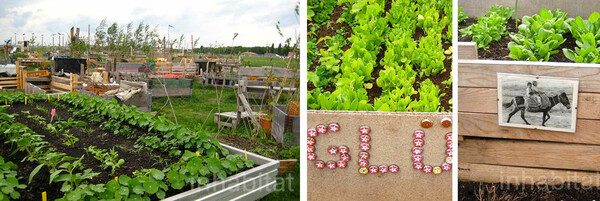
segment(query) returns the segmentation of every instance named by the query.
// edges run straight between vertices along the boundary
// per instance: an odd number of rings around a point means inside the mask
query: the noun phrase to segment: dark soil
[[[264,143],[259,142],[255,139],[249,139],[244,137],[236,136],[216,135],[218,136],[215,136],[220,142],[233,146],[242,150],[250,151],[258,148],[264,150],[266,150],[270,148],[275,146],[276,148],[275,152],[267,156],[259,153],[257,154],[262,155],[266,157],[278,160],[285,159],[280,156],[282,151],[286,149],[285,147],[280,144],[273,145],[269,145]]]
[[[69,156],[79,158],[83,155],[86,155],[82,162],[84,167],[94,169],[92,171],[102,173],[88,182],[95,184],[105,183],[117,176],[122,175],[126,175],[133,177],[133,171],[149,168],[163,169],[166,164],[178,159],[169,158],[165,153],[149,151],[145,149],[136,150],[134,147],[135,139],[129,139],[123,136],[105,132],[100,128],[98,124],[94,124],[84,119],[80,119],[76,117],[71,113],[65,110],[57,109],[54,121],[60,120],[65,121],[69,118],[85,121],[89,125],[85,127],[94,129],[93,133],[89,133],[83,129],[78,127],[70,129],[70,133],[77,137],[80,140],[71,147],[62,144],[64,138],[62,135],[58,136],[45,130],[41,126],[25,117],[20,111],[29,111],[31,115],[39,115],[47,118],[48,123],[50,119],[49,114],[36,110],[35,106],[41,106],[49,111],[54,107],[46,102],[35,102],[37,103],[25,105],[23,104],[13,105],[8,108],[7,112],[20,114],[16,117],[16,122],[23,123],[38,134],[45,136],[45,140],[60,153],[65,153]],[[53,200],[63,196],[59,190],[62,184],[58,183],[49,184],[49,173],[46,168],[42,168],[25,190],[20,193],[24,196],[20,200],[41,200],[41,191],[47,191],[49,200]],[[92,156],[87,155],[83,149],[93,145],[99,148],[109,150],[114,147],[118,153],[120,159],[124,159],[125,163],[115,170],[115,175],[110,175],[110,168],[105,170],[100,167],[101,162],[97,160]],[[21,178],[29,179],[29,173],[39,164],[30,162],[20,162],[26,153],[17,153],[11,156],[11,153],[14,148],[9,145],[4,143],[0,143],[0,153],[6,160],[14,162],[19,168],[18,173]],[[143,134],[143,131],[130,125],[136,136]],[[167,192],[170,196],[182,191]],[[5,138],[0,138],[0,141],[4,142]]]
[[[542,200],[555,201],[562,200],[566,201],[577,200],[597,200],[600,196],[600,190],[597,188],[589,187],[585,187],[578,183],[567,183],[555,185],[517,185],[494,183],[470,182],[459,181],[458,197],[460,201],[493,200],[499,201],[534,200]]]
[[[478,49],[478,56],[480,59],[503,60],[512,60],[507,56],[510,54],[510,50],[508,48],[508,43],[512,41],[509,35],[502,37],[501,41],[494,41],[490,43],[488,49]],[[575,42],[576,41],[572,36],[570,32],[563,34],[563,37],[567,39],[561,46],[557,49],[559,52],[551,56],[553,58],[552,61],[565,62],[573,62],[565,57],[562,51],[562,48],[573,49],[577,46]],[[477,18],[473,18],[469,17],[466,20],[459,24],[459,30],[467,27],[477,22]],[[518,31],[517,26],[514,22],[513,18],[508,20],[507,27],[508,33],[514,33]],[[464,37],[459,33],[458,41],[471,41],[471,36]]]
[[[449,101],[452,97],[452,87],[441,83],[444,81],[449,79],[452,71],[452,62],[451,55],[447,55],[447,58],[444,63],[445,72],[438,75],[432,75],[429,77],[420,78],[417,76],[413,87],[418,90],[422,81],[423,81],[427,78],[440,88],[441,93],[445,93],[446,95],[440,98],[441,106],[448,110],[451,108]],[[346,38],[350,38],[352,29],[348,24],[344,23],[341,24],[335,23],[342,13],[345,8],[345,5],[337,5],[331,15],[330,26],[325,25],[316,30],[315,32],[318,38],[335,35],[337,29],[344,29]],[[383,42],[377,56],[377,63],[371,75],[373,87],[371,89],[367,89],[367,95],[369,99],[369,103],[373,104],[375,99],[380,97],[382,93],[382,88],[377,85],[376,80],[379,76],[379,72],[384,69],[384,66],[380,65],[380,61],[384,58],[387,48]],[[416,28],[413,38],[416,41],[427,34],[420,28]],[[386,1],[382,18],[386,15],[391,6],[392,1]],[[330,86],[322,87],[323,92],[333,92],[336,88],[333,83]],[[309,69],[309,71],[314,71],[318,64],[318,59],[315,59]],[[306,87],[309,91],[316,88],[312,83],[308,82]],[[448,48],[452,45],[443,41],[443,46],[444,50],[450,49]],[[419,94],[416,94],[410,97],[415,101],[419,99]],[[319,49],[324,48],[325,43],[323,42],[316,45]],[[347,50],[351,45],[350,43],[341,50]],[[313,24],[309,20],[308,25],[309,30]],[[444,35],[447,31],[447,27],[442,33]]]

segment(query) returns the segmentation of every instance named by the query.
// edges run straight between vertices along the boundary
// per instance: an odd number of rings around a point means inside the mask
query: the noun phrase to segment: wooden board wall
[[[459,170],[459,179],[466,180],[493,182],[524,183],[528,184],[539,183],[557,183],[557,179],[536,179],[532,181],[526,180],[531,177],[554,175],[560,177],[580,173],[580,175],[564,182],[579,182],[585,185],[600,186],[600,178],[598,162],[600,158],[600,114],[600,64],[584,64],[549,62],[505,61],[483,60],[469,60],[459,59],[458,64],[458,133],[465,139],[459,142],[459,154],[458,159],[461,163]],[[497,73],[508,73],[575,78],[579,78],[580,82],[576,133],[570,133],[498,126],[497,83]],[[514,176],[517,180],[508,182],[505,176]],[[595,182],[586,181],[586,177],[593,177]]]
[[[326,150],[331,145],[337,146],[344,145],[348,146],[351,159],[345,169],[316,169],[313,161],[308,161],[307,192],[309,200],[450,200],[452,196],[452,172],[444,172],[440,175],[426,174],[419,170],[413,169],[412,154],[413,131],[420,128],[420,121],[426,118],[431,119],[434,124],[433,128],[425,129],[424,164],[441,165],[445,159],[446,141],[444,137],[446,133],[451,132],[451,128],[444,128],[439,123],[443,117],[451,117],[451,113],[394,113],[372,112],[322,111],[308,111],[308,128],[313,128],[320,124],[328,124],[336,121],[340,126],[340,131],[336,133],[329,133],[317,136],[315,145],[317,158],[326,162],[330,160],[339,160],[339,155],[329,155]],[[360,134],[358,130],[361,125],[367,125],[371,127],[371,156],[369,163],[375,165],[388,164],[397,164],[401,170],[397,173],[387,173],[380,176],[371,174],[365,175],[359,174],[358,157],[360,140],[359,139]]]

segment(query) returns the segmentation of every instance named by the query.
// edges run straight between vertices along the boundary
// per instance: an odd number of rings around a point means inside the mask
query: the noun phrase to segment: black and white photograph
[[[498,73],[498,115],[499,125],[504,126],[536,129],[557,131],[574,133],[576,128],[577,101],[578,93],[578,79],[515,74]]]

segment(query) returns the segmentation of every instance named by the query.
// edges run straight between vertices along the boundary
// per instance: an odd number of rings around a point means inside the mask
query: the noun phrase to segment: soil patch
[[[518,185],[495,183],[469,182],[459,181],[458,197],[460,201],[492,200],[503,201],[511,201],[522,200],[526,201],[541,200],[559,201],[560,200],[594,200],[600,198],[600,191],[594,187],[585,187],[578,183],[567,183],[556,185]]]

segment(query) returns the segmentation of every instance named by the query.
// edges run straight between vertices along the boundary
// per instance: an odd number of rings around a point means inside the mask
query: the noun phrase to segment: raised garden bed
[[[98,99],[76,94],[62,94],[60,102],[55,95],[49,99],[44,95],[13,93],[1,93],[0,98],[9,104],[0,108],[0,125],[2,145],[0,153],[7,161],[13,161],[19,168],[17,172],[20,184],[28,184],[26,188],[17,190],[21,195],[21,200],[41,200],[42,192],[46,192],[50,200],[61,198],[65,200],[81,200],[94,197],[107,199],[112,198],[127,198],[151,200],[163,199],[175,195],[177,199],[188,195],[201,196],[196,198],[218,196],[238,196],[256,198],[261,197],[272,191],[274,177],[277,173],[278,162],[248,153],[246,160],[243,151],[222,144],[216,139],[203,132],[195,132],[175,125],[162,117],[155,118],[148,113],[143,113],[134,107],[120,106],[115,102]],[[234,188],[233,183],[259,179],[267,182],[245,186],[246,193],[235,192],[210,192],[202,189],[219,189],[213,186]],[[57,109],[51,125],[49,122],[52,108]],[[205,186],[210,188],[195,189],[194,187]],[[26,97],[29,104],[24,104]]]

